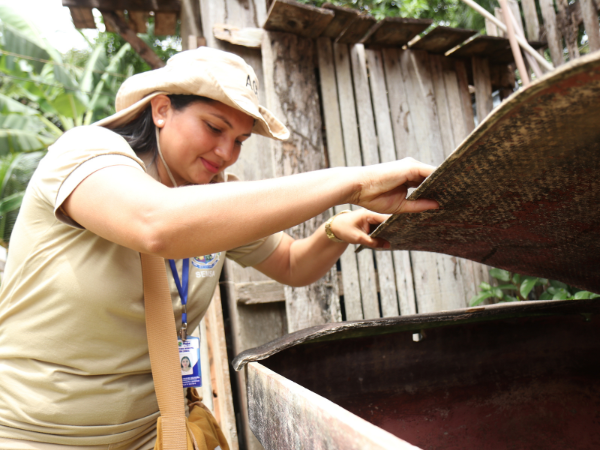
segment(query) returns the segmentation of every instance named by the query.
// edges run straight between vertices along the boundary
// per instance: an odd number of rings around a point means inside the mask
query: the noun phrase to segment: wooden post
[[[555,66],[559,66],[564,64],[562,36],[557,26],[556,14],[554,7],[553,0],[539,0],[543,19],[544,19],[544,27],[546,32],[547,40],[552,60]]]
[[[200,20],[200,3],[196,0],[184,0],[181,2],[180,23],[180,31],[182,42],[182,49],[187,50],[197,48],[199,45],[199,39],[203,38],[202,26]]]
[[[507,33],[513,55],[524,87],[529,86],[530,82],[529,77],[519,45],[516,39],[515,27],[514,26],[507,0],[499,0],[503,11],[504,19],[507,29]],[[488,77],[489,75],[489,65],[488,67]]]
[[[526,31],[528,39],[534,41],[538,41],[540,32],[539,20],[537,14],[535,0],[521,0],[522,4]]]
[[[594,5],[593,0],[579,0],[581,5],[581,12],[586,33],[588,37],[590,52],[600,50],[600,29],[598,23],[598,13],[596,8]]]
[[[116,12],[112,11],[102,11],[105,22],[118,32],[132,47],[152,69],[163,67],[165,64],[147,44],[140,38],[136,34]]]
[[[267,107],[289,127],[292,136],[286,142],[272,141],[276,175],[282,176],[325,168],[323,146],[321,134],[322,124],[314,62],[315,50],[313,40],[286,33],[274,32],[265,32],[262,48]],[[288,331],[292,332],[300,329],[324,323],[342,321],[338,294],[336,270],[334,266],[321,280],[308,286],[297,288],[285,286]],[[329,217],[328,211],[287,231],[295,238],[304,238],[316,231]]]
[[[481,123],[493,109],[492,91],[489,67],[489,63],[486,58],[472,57],[473,76],[475,89],[475,95],[477,115],[478,123]]]
[[[578,26],[575,24],[569,7],[568,0],[557,0],[558,16],[558,24],[564,38],[570,61],[579,57],[578,40]]]
[[[212,300],[203,320],[205,324],[206,338],[210,360],[211,383],[216,396],[213,400],[215,415],[231,449],[235,450],[239,448],[233,401],[225,333],[225,326],[223,316],[220,291],[220,286],[217,286]]]

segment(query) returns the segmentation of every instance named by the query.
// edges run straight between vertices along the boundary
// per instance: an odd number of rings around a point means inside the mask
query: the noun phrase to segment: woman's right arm
[[[124,166],[107,167],[92,174],[79,184],[63,204],[63,208],[69,217],[90,231],[108,240],[140,252],[156,254],[165,258],[180,258],[213,253],[237,247],[303,222],[338,204],[353,203],[379,213],[390,214],[421,211],[437,207],[437,202],[426,200],[406,201],[408,187],[417,187],[435,168],[407,158],[399,161],[372,166],[328,169],[261,181],[224,183],[183,187],[175,189],[168,188],[138,170]]]

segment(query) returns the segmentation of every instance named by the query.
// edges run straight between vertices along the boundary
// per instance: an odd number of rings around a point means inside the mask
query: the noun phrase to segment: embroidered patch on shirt
[[[210,269],[214,268],[219,261],[221,253],[215,253],[198,257],[194,257],[191,261],[193,266],[199,269]]]

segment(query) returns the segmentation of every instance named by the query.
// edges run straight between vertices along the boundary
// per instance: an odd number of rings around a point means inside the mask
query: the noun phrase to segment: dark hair
[[[187,360],[190,367],[192,366],[191,363],[190,359],[186,356],[185,356],[181,358],[180,364],[182,369],[183,369],[183,360],[185,359]]]
[[[111,130],[123,137],[138,155],[145,154],[152,151],[154,161],[157,155],[157,150],[155,130],[155,126],[152,117],[152,109],[150,104],[138,117],[125,125]],[[206,97],[192,95],[168,95],[172,106],[175,111],[183,111],[190,105],[197,102],[211,103],[216,101]]]

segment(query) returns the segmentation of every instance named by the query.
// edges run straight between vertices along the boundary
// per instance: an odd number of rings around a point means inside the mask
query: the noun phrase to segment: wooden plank
[[[193,332],[192,336],[200,338],[200,354],[202,386],[198,391],[202,398],[203,402],[212,413],[215,414],[214,401],[213,403],[214,395],[214,390],[212,382],[213,380],[211,372],[211,367],[209,351],[207,341],[206,328],[204,318]]]
[[[544,27],[552,61],[555,67],[557,67],[564,64],[562,37],[561,33],[557,26],[557,20],[553,0],[539,0],[541,10],[544,23]]]
[[[535,0],[521,0],[521,5],[522,5],[525,24],[525,28],[528,40],[536,41],[540,40],[540,26],[536,8]]]
[[[157,36],[167,36],[176,35],[177,13],[172,13],[156,12],[154,18],[155,16],[155,25],[154,34]]]
[[[396,276],[396,284],[399,303],[399,313],[403,315],[417,314],[412,266],[410,252],[406,251],[392,251]]]
[[[452,125],[453,144],[454,148],[468,136],[466,117],[463,111],[463,104],[459,87],[455,61],[449,58],[441,58],[441,65],[442,75],[444,82],[444,87],[446,91],[448,108],[450,116],[453,120]]]
[[[247,305],[278,302],[285,301],[285,297],[283,285],[272,280],[266,281],[259,281],[235,283],[235,288],[237,295],[237,303]]]
[[[261,48],[264,30],[260,28],[241,28],[224,24],[215,24],[213,27],[213,34],[217,39],[229,42],[231,44],[243,46],[251,48]]]
[[[270,7],[267,18],[263,26],[265,30],[286,32],[313,39],[321,35],[321,34],[333,19],[335,14],[329,10],[315,7],[299,3],[292,0],[275,0]]]
[[[388,90],[392,127],[395,141],[396,157],[400,159],[410,156],[416,156],[418,152],[413,122],[399,60],[399,49],[386,48],[382,50],[386,78],[388,82]],[[401,315],[413,314],[417,312],[411,261],[409,252],[403,251],[394,251],[393,256],[396,279],[396,285],[400,311]]]
[[[143,33],[141,34],[147,33],[147,25],[148,13],[143,11],[128,11],[129,23],[130,27],[132,28],[134,32],[139,33]]]
[[[424,36],[410,44],[408,48],[415,50],[424,50],[434,54],[442,54],[452,49],[469,38],[477,33],[475,30],[453,28],[442,26],[438,26]]]
[[[461,100],[467,133],[470,133],[475,127],[471,96],[469,92],[468,77],[465,65],[463,61],[456,61],[455,65]]]
[[[493,104],[491,83],[489,65],[489,61],[484,58],[473,57],[472,62],[476,101],[477,119],[478,123],[481,123],[493,109]]]
[[[321,94],[321,102],[324,114],[328,157],[330,167],[346,167],[346,160],[344,152],[344,147],[342,126],[336,79],[336,71],[332,43],[330,38],[320,37],[317,41]],[[344,305],[347,320],[359,320],[363,318],[357,260],[354,251],[354,246],[350,244],[340,258],[343,291]],[[350,205],[340,205],[335,207],[335,214],[345,209],[350,209]]]
[[[200,46],[206,44],[203,34],[200,13],[200,2],[196,0],[183,0],[180,15],[180,30],[182,50],[194,49]]]
[[[600,50],[600,29],[598,23],[598,14],[597,9],[594,5],[592,0],[580,0],[581,8],[581,13],[583,20],[585,30],[588,37],[589,46],[590,52]]]
[[[393,133],[395,141],[396,157],[400,159],[411,156],[413,157],[418,154],[418,148],[415,138],[415,134],[413,122],[413,116],[409,107],[408,98],[399,59],[401,55],[397,49],[387,48],[382,50],[384,61],[386,76],[388,80],[388,89]]]
[[[387,92],[382,53],[378,50],[364,50],[369,71],[368,77],[371,93],[377,138],[377,142],[379,149],[377,162],[390,162],[396,160],[396,155]],[[399,310],[392,252],[380,252],[375,252],[379,284],[380,303],[382,317],[399,316]]]
[[[441,137],[444,153],[444,158],[450,155],[455,148],[455,144],[452,127],[453,119],[451,115],[447,96],[442,68],[442,61],[446,57],[435,55],[431,55],[429,59],[431,67],[431,75],[435,96],[435,100],[437,108],[437,113],[439,120]]]
[[[413,121],[419,152],[418,156],[422,162],[434,165],[440,164],[444,159],[444,154],[436,105],[430,70],[429,57],[426,52],[408,50],[400,53],[400,63],[405,78],[410,107],[413,117]]]
[[[485,23],[486,33],[488,36],[493,36],[500,37],[502,33],[503,34],[501,30],[498,28],[496,24],[486,17],[485,19]]]
[[[356,114],[356,107],[354,95],[349,48],[346,44],[337,43],[333,45],[339,102],[344,145],[344,152],[346,165],[350,167],[362,166],[362,158],[360,148],[360,139],[358,129],[358,124]]]
[[[348,45],[338,43],[333,45],[341,120],[344,143],[344,154],[347,166],[355,167],[362,165],[362,160],[359,136],[351,68],[350,55]],[[363,251],[356,256],[358,274],[356,279],[359,283],[361,304],[354,303],[346,304],[346,320],[359,320],[364,318],[363,303],[372,304],[377,301],[377,290],[373,256],[371,251]]]
[[[267,107],[289,127],[292,137],[285,142],[273,141],[272,146],[274,153],[276,175],[281,176],[310,171],[324,168],[324,152],[321,131],[322,127],[321,116],[314,62],[315,44],[313,40],[288,33],[266,32],[262,47],[265,87],[267,95]],[[296,288],[285,286],[288,331],[292,332],[313,325],[341,320],[341,315],[337,285],[336,267],[333,267],[321,280],[308,286]],[[294,237],[298,239],[310,236],[330,215],[328,211],[287,231]]]
[[[88,8],[70,7],[69,9],[72,17],[74,26],[78,29],[96,29],[95,21],[93,15],[92,10]]]
[[[394,17],[386,17],[371,28],[368,34],[364,39],[364,44],[386,46],[401,47],[407,44],[410,40],[430,26],[433,20],[429,19],[418,19]]]
[[[508,39],[500,37],[480,35],[474,38],[461,47],[448,53],[447,56],[454,57],[469,58],[474,56],[481,57],[490,57],[502,50],[509,48],[509,43]]]
[[[377,145],[377,137],[375,132],[373,112],[371,105],[371,99],[368,87],[369,83],[364,45],[356,44],[350,47],[350,56],[352,68],[354,95],[356,102],[360,135],[361,153],[364,165],[378,164],[379,160]],[[380,318],[379,304],[375,284],[375,273],[372,250],[366,250],[366,256],[358,255],[360,284],[361,284],[363,313],[365,319]]]
[[[170,12],[179,12],[181,8],[181,4],[179,1],[167,0],[62,0],[62,5],[70,7],[78,7],[91,9],[94,8],[112,11],[119,10],[149,11]]]
[[[346,163],[344,153],[344,146],[336,80],[335,69],[335,64],[331,39],[324,37],[317,39],[317,45],[322,105],[324,115],[327,145],[328,158],[330,167],[345,167]]]
[[[321,35],[323,37],[327,37],[333,39],[335,39],[343,33],[356,18],[360,13],[355,9],[334,5],[330,3],[324,3],[323,8],[333,11],[335,15],[332,21],[330,22]]]
[[[210,305],[203,320],[206,331],[206,338],[210,360],[211,383],[215,394],[213,400],[215,415],[229,445],[231,450],[238,450],[239,447],[230,375],[223,315],[220,291],[221,287],[217,286]]]
[[[347,44],[353,44],[361,42],[364,37],[366,36],[369,31],[377,22],[374,17],[367,15],[359,15],[337,38],[336,42]]]

